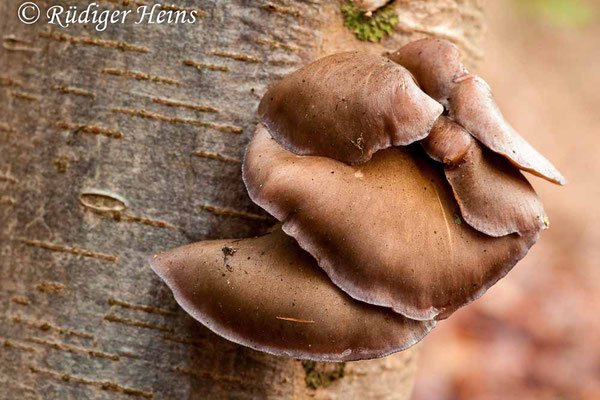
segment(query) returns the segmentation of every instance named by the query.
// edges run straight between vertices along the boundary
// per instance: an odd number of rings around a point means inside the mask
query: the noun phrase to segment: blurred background
[[[477,71],[490,83],[500,107],[507,118],[519,132],[558,167],[568,179],[568,186],[560,188],[529,175],[529,179],[543,199],[551,224],[527,256],[513,271],[473,304],[458,311],[451,319],[442,322],[423,342],[421,347],[420,370],[413,396],[415,400],[567,399],[572,400],[600,400],[600,2],[567,0],[488,0],[486,6],[488,29],[484,45],[485,57]]]

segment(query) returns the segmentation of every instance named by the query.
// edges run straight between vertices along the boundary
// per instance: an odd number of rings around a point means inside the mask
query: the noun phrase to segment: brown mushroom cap
[[[390,55],[390,59],[408,69],[415,77],[425,92],[448,109],[451,117],[482,143],[491,150],[506,157],[518,167],[557,184],[565,185],[566,180],[554,166],[519,135],[504,119],[495,103],[488,85],[480,77],[470,74],[462,62],[460,52],[457,46],[444,39],[428,38],[409,43]]]
[[[426,152],[435,160],[445,163],[445,173],[460,207],[462,217],[470,226],[483,233],[496,237],[515,233],[526,235],[547,227],[547,220],[542,204],[534,190],[517,168],[504,158],[484,148],[459,125],[446,117],[441,116],[436,122],[428,137],[421,142]]]
[[[178,303],[196,319],[218,334],[236,343],[274,354],[323,361],[344,361],[380,357],[412,346],[427,334],[435,325],[435,321],[422,322],[410,320],[389,310],[359,302],[351,298],[334,285],[317,265],[312,257],[300,249],[294,240],[278,230],[273,233],[257,238],[237,240],[217,240],[191,244],[158,255],[151,259],[151,267],[170,286]]]
[[[434,38],[427,38],[421,40],[415,41],[408,44],[388,56],[392,60],[408,69],[415,77],[424,91],[430,96],[445,106],[448,107],[448,98],[454,84],[454,80],[469,73],[461,60],[461,55],[457,46],[447,40]]]
[[[494,100],[489,87],[482,79],[476,76],[468,76],[455,85],[450,96],[450,113],[454,120],[464,127],[476,138],[491,150],[504,156],[519,168],[534,174],[551,182],[563,185],[567,182],[554,165],[538,152],[514,130],[504,118]]]
[[[277,144],[261,125],[250,143],[244,160],[243,173],[246,186],[253,201],[284,223],[283,230],[297,240],[301,247],[314,256],[333,282],[353,297],[368,303],[389,307],[411,319],[423,320],[445,318],[458,308],[481,296],[486,290],[509,271],[515,263],[523,257],[539,236],[537,232],[525,236],[511,235],[495,239],[471,228],[457,217],[458,207],[444,177],[421,152],[419,147],[395,147],[377,152],[368,163],[352,167],[325,157],[295,155]]]
[[[436,119],[443,112],[443,107],[420,90],[409,72],[401,66],[385,58],[367,53],[347,52],[332,55],[318,60],[287,76],[268,90],[259,105],[259,113],[274,139],[285,148],[297,154],[326,156],[352,165],[366,162],[376,151],[392,146],[407,145],[425,137]]]
[[[433,160],[447,164],[454,164],[462,161],[464,157],[475,141],[465,130],[448,118],[444,116],[440,116],[432,128],[429,135],[420,142],[426,152]]]

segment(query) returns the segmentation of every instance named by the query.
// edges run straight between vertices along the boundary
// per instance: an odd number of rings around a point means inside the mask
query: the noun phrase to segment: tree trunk
[[[180,1],[177,6],[201,10],[202,17],[193,25],[134,25],[135,17],[97,33],[93,25],[73,25],[64,30],[41,19],[33,25],[22,24],[16,17],[21,0],[5,0],[0,3],[0,299],[4,311],[0,312],[0,399],[162,398],[167,399],[296,399],[313,398],[408,399],[416,366],[413,349],[379,360],[333,365],[306,363],[287,358],[271,356],[229,343],[207,330],[179,308],[165,285],[149,268],[145,259],[153,252],[208,238],[244,237],[262,232],[272,221],[249,200],[241,179],[240,158],[256,124],[255,109],[268,83],[318,57],[341,50],[359,49],[381,53],[428,34],[446,37],[462,46],[471,60],[477,59],[482,17],[478,0],[395,0],[400,21],[394,34],[377,44],[358,41],[344,25],[339,2],[319,0],[293,1]],[[103,9],[136,9],[143,2],[130,0],[95,0]],[[42,12],[58,2],[38,0]],[[88,2],[70,1],[82,10]]]

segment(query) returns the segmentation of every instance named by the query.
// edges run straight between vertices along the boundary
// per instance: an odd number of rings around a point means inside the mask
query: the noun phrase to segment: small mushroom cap
[[[425,137],[444,108],[420,90],[409,72],[401,66],[379,56],[360,52],[347,52],[332,55],[318,60],[289,75],[271,87],[264,96],[259,107],[259,113],[274,139],[285,148],[297,154],[326,156],[352,165],[366,162],[376,151],[392,146],[407,145]]]
[[[527,236],[511,235],[495,238],[483,234],[461,222],[452,192],[444,177],[418,147],[395,147],[377,152],[368,163],[354,167],[323,157],[294,155],[277,144],[264,127],[259,127],[247,150],[243,167],[243,175],[249,193],[254,202],[283,222],[283,230],[297,240],[301,247],[314,256],[333,282],[354,298],[372,304],[389,307],[411,319],[423,320],[445,318],[458,308],[481,296],[487,289],[508,272],[538,238],[537,232]]]
[[[393,61],[405,67],[413,74],[423,90],[430,96],[445,106],[448,106],[448,98],[454,84],[454,80],[469,73],[461,60],[461,55],[457,46],[447,40],[434,38],[427,38],[409,43],[387,57]]]
[[[160,254],[150,260],[152,268],[171,288],[177,301],[189,314],[216,333],[236,343],[273,354],[322,361],[345,361],[381,357],[413,345],[425,336],[435,325],[435,321],[413,321],[386,309],[359,302],[351,298],[332,283],[318,266],[313,258],[298,247],[297,243],[279,230],[258,238],[235,240],[218,240],[195,243]]]
[[[426,152],[433,160],[447,164],[454,164],[462,161],[469,149],[474,144],[474,139],[465,130],[445,116],[440,116],[434,125],[428,136],[420,142]]]
[[[468,76],[455,85],[450,96],[450,113],[452,118],[482,143],[491,150],[506,157],[519,168],[557,184],[565,185],[566,180],[553,164],[537,151],[515,131],[505,119],[494,101],[490,88],[484,80],[476,76]]]
[[[542,203],[532,187],[524,176],[506,159],[482,147],[478,143],[474,143],[465,156],[462,163],[446,166],[445,173],[461,210],[461,215],[470,226],[488,235],[497,237],[515,233],[522,235],[528,235],[547,227],[548,222]]]
[[[534,190],[524,176],[508,160],[484,148],[459,125],[443,115],[436,122],[428,137],[420,142],[431,159],[445,163],[445,173],[460,207],[462,217],[470,226],[483,233],[496,237],[515,233],[526,235],[547,227],[547,219],[541,202]]]
[[[506,157],[520,168],[555,183],[564,185],[566,180],[554,166],[528,143],[505,121],[492,96],[489,86],[479,77],[470,74],[462,62],[459,48],[447,40],[428,38],[409,43],[390,55],[390,59],[408,69],[415,77],[425,92],[446,107],[450,112],[451,117],[488,148]]]

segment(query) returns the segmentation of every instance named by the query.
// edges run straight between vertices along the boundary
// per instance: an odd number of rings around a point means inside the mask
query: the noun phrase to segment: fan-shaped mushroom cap
[[[557,184],[565,184],[566,180],[554,166],[519,135],[505,120],[495,103],[488,85],[480,77],[470,74],[462,62],[460,52],[457,46],[444,39],[428,38],[409,43],[390,55],[390,59],[408,69],[415,77],[425,92],[446,107],[453,119],[488,148],[504,156],[520,168]]]
[[[489,86],[480,78],[476,76],[467,76],[454,86],[450,96],[450,113],[454,120],[464,127],[476,138],[491,150],[504,156],[520,168],[555,183],[563,185],[567,182],[554,165],[538,152],[514,130],[504,118],[493,98]]]
[[[352,167],[325,157],[295,155],[277,144],[262,125],[248,147],[243,166],[243,175],[251,199],[283,223],[283,230],[297,240],[301,247],[313,255],[335,284],[355,298],[373,304],[389,307],[411,319],[423,320],[446,317],[458,308],[482,295],[490,286],[507,273],[537,239],[538,232],[525,236],[512,235],[495,238],[480,233],[460,221],[456,214],[458,209],[447,182],[418,147],[395,147],[377,152],[368,163]]]
[[[461,60],[461,55],[457,46],[446,40],[434,38],[427,38],[409,43],[387,57],[406,68],[413,74],[423,90],[430,96],[442,104],[447,107],[448,103],[448,98],[454,84],[454,80],[469,73]]]
[[[334,285],[317,265],[314,259],[300,249],[295,240],[278,231],[258,238],[237,240],[218,240],[195,243],[160,254],[151,259],[151,267],[169,286],[179,304],[196,319],[218,334],[234,342],[274,354],[323,361],[344,361],[380,357],[406,348],[416,343],[434,327],[435,321],[420,322],[408,319],[391,311],[354,300]]]
[[[352,165],[368,161],[377,150],[392,146],[407,145],[425,137],[438,116],[442,113],[443,107],[421,91],[408,71],[400,65],[380,56],[358,52],[346,52],[332,55],[318,60],[287,76],[268,90],[259,105],[259,113],[274,139],[285,148],[297,154],[326,156]]]
[[[420,142],[431,158],[446,163],[445,173],[460,207],[462,217],[470,226],[483,233],[496,237],[515,233],[526,235],[546,227],[547,221],[542,204],[534,190],[517,168],[504,158],[485,149],[460,126],[451,120],[442,116],[436,122],[428,137]]]

